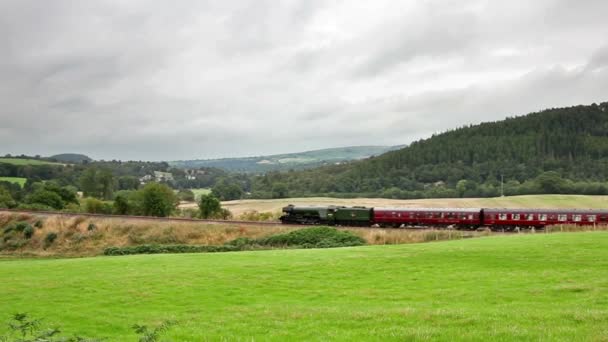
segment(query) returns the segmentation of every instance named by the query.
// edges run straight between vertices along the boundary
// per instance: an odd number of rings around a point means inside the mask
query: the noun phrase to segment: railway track
[[[234,224],[276,226],[282,226],[282,222],[247,221],[235,220],[196,219],[194,218],[168,217],[141,216],[133,215],[120,215],[104,214],[82,213],[65,212],[45,211],[34,211],[11,209],[0,209],[0,212],[23,214],[27,214],[43,216],[85,217],[89,217],[105,219],[137,220],[143,220],[161,222],[191,222],[206,223],[229,224]]]
[[[0,209],[0,213],[4,213],[25,214],[43,216],[78,217],[87,217],[103,219],[138,220],[143,220],[157,222],[187,222],[202,223],[225,224],[231,224],[263,226],[273,227],[280,226],[303,227],[309,227],[313,225],[291,224],[286,224],[279,222],[255,221],[229,220],[203,219],[172,217],[158,217],[148,216],[126,215],[99,214],[87,213],[60,212],[52,211],[33,211],[14,209]],[[351,226],[336,226],[336,228],[347,229],[370,229],[370,228],[386,230],[412,230],[416,231],[433,230],[445,230],[445,227],[373,227]]]

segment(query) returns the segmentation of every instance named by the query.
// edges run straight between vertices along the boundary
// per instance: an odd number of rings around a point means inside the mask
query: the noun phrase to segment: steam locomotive
[[[359,206],[349,207],[341,206],[313,207],[295,206],[290,204],[282,209],[283,213],[280,219],[284,224],[299,224],[341,226],[380,227],[445,227],[471,230],[488,228],[494,230],[511,231],[517,229],[533,228],[538,229],[553,225],[608,225],[608,210],[556,209],[517,209],[495,208],[370,208]]]

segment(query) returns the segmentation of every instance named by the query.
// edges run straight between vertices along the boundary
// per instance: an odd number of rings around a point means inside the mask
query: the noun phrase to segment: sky
[[[0,4],[0,154],[50,155],[65,152],[84,153],[95,159],[172,160],[262,155],[357,145],[401,145],[462,125],[498,120],[548,108],[608,101],[608,0],[534,0],[491,1],[471,0],[362,1],[284,0],[182,0],[176,1],[124,0],[4,0]]]

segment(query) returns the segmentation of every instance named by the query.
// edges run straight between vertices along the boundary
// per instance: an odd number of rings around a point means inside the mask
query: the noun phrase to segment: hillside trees
[[[270,173],[252,178],[252,197],[265,198],[272,197],[273,188],[278,184],[285,184],[291,196],[331,195],[336,196],[385,196],[405,198],[430,197],[457,197],[500,196],[501,177],[507,185],[505,189],[505,194],[550,193],[571,193],[592,194],[603,193],[608,183],[608,102],[597,105],[556,108],[520,117],[468,126],[448,131],[413,143],[408,147],[365,160],[322,167],[310,170],[282,173]]]

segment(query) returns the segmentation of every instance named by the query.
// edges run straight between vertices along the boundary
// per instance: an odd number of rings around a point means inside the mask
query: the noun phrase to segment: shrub
[[[23,234],[26,239],[30,239],[34,234],[35,230],[34,229],[29,223],[25,229],[24,227]]]
[[[29,223],[25,222],[17,222],[15,225],[15,231],[22,232],[27,228],[30,227]]]
[[[163,253],[203,253],[224,252],[271,248],[272,247],[311,248],[330,248],[335,247],[358,246],[365,244],[365,240],[347,231],[340,231],[336,229],[327,227],[316,227],[303,229],[284,234],[274,235],[266,238],[258,239],[253,239],[245,237],[241,237],[219,246],[207,245],[172,245],[144,244],[136,246],[120,247],[109,247],[104,250],[104,255],[154,254]],[[129,239],[135,243],[145,240],[140,236],[133,236],[129,235]],[[157,237],[155,242],[160,242]]]
[[[97,229],[97,226],[93,223],[89,223],[89,225],[87,227],[87,231],[93,231]]]
[[[32,211],[52,211],[56,210],[54,208],[47,205],[42,204],[38,203],[32,203],[30,204],[22,203],[18,205],[17,209],[27,210]]]
[[[39,228],[37,229],[41,229],[43,226],[43,221],[39,219],[40,220],[38,220],[34,223],[34,227]]]
[[[45,248],[53,244],[53,243],[56,239],[58,237],[57,233],[53,232],[49,232],[45,237],[44,240],[44,244]]]
[[[326,248],[335,247],[358,246],[366,244],[364,239],[347,231],[340,231],[334,228],[324,227],[313,227],[294,231],[284,234],[274,235],[257,241],[260,245],[273,246],[297,246],[305,248]]]
[[[113,210],[112,204],[111,203],[102,201],[95,198],[87,198],[85,201],[85,212],[89,213],[98,214],[112,214]]]

